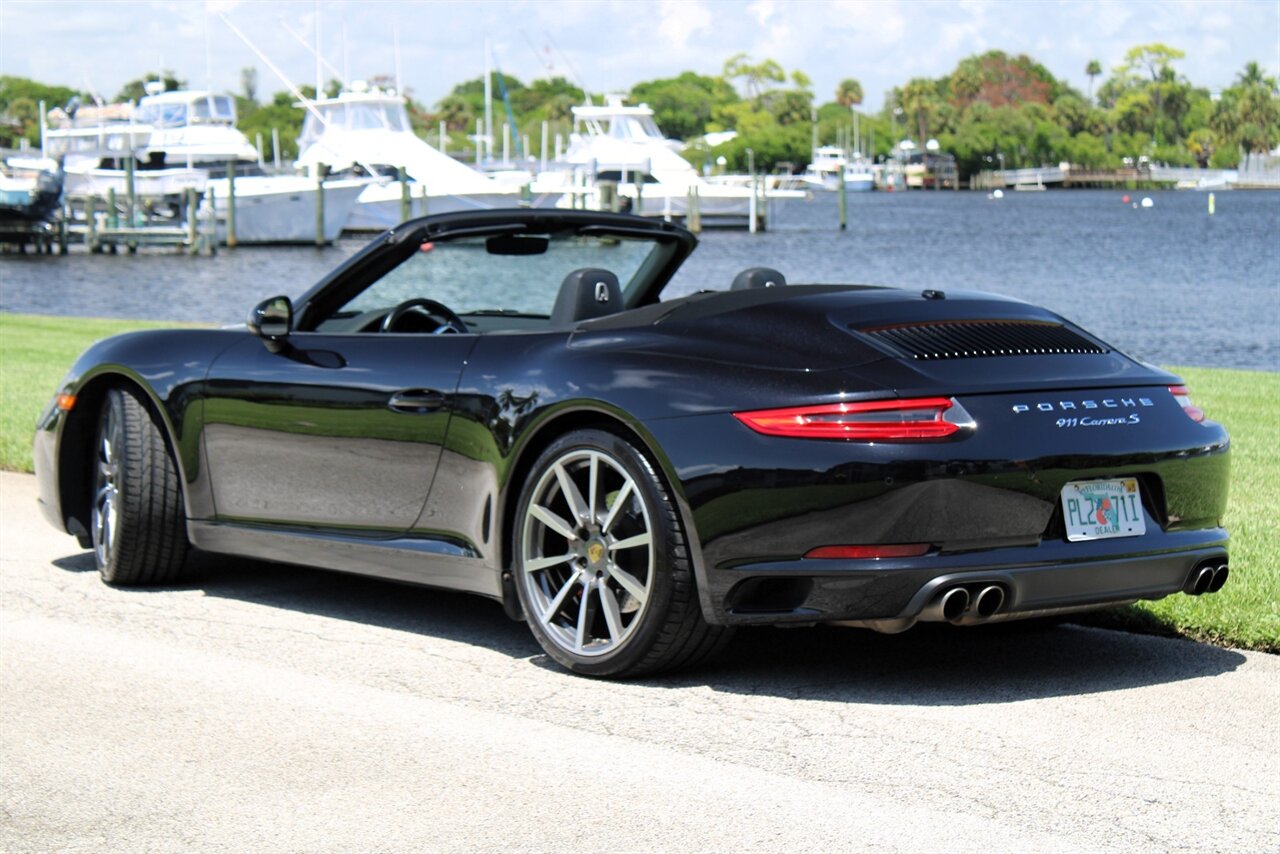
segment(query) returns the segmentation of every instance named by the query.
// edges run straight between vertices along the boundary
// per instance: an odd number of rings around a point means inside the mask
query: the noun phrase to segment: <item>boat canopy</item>
[[[184,92],[173,92],[141,98],[135,116],[136,121],[158,128],[177,127],[198,124],[211,124],[234,125],[236,118],[234,101],[231,96],[194,91]]]
[[[303,149],[317,140],[328,130],[360,131],[365,130],[385,130],[399,133],[411,130],[404,100],[398,96],[370,95],[359,93],[342,93],[339,97],[310,102],[315,112],[308,111],[298,145]]]
[[[585,106],[572,108],[575,119],[585,125],[589,135],[620,140],[668,142],[653,118],[653,110],[644,104],[633,107],[623,105],[621,96],[610,95],[606,106]]]

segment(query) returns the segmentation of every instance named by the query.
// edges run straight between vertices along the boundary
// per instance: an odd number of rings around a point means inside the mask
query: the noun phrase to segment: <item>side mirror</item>
[[[286,296],[277,296],[261,302],[251,310],[245,323],[250,333],[262,339],[267,349],[274,353],[283,349],[292,327],[293,311],[291,300]]]

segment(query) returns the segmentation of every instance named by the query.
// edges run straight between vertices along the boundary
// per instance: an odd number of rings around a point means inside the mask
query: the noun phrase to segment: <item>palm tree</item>
[[[1100,63],[1097,59],[1088,61],[1085,72],[1089,79],[1089,99],[1091,103],[1093,99],[1092,90],[1093,92],[1094,79],[1102,73],[1102,68]]]
[[[1267,76],[1261,65],[1255,61],[1248,61],[1243,69],[1237,76],[1235,85],[1246,89],[1258,86],[1263,87],[1270,91],[1275,91],[1277,81],[1273,78]]]
[[[907,114],[915,116],[920,135],[918,143],[922,151],[925,147],[928,137],[929,118],[936,111],[936,89],[933,81],[923,78],[913,78],[902,91],[901,105]]]
[[[864,98],[863,87],[858,80],[851,78],[841,80],[836,90],[836,100],[841,106],[852,109],[853,107],[862,103]]]

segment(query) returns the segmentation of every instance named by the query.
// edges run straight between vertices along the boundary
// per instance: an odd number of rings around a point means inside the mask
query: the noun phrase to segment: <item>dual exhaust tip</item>
[[[998,614],[1006,603],[1005,590],[1000,585],[991,584],[980,587],[973,593],[964,586],[951,587],[936,596],[922,612],[919,619],[923,621],[948,622],[959,625],[972,625],[984,622]],[[1185,593],[1196,596],[1218,592],[1228,580],[1229,570],[1227,562],[1211,561],[1201,565],[1194,570],[1184,588]]]
[[[997,614],[1004,605],[1006,596],[1003,588],[997,585],[988,585],[978,589],[976,593],[971,594],[969,590],[960,586],[949,588],[936,597],[922,613],[920,619],[927,621],[944,621],[956,624],[972,624],[982,622]]]
[[[1228,579],[1229,573],[1228,564],[1224,562],[1220,564],[1212,563],[1206,563],[1194,570],[1183,590],[1188,594],[1197,596],[1209,593],[1216,593],[1222,588]]]

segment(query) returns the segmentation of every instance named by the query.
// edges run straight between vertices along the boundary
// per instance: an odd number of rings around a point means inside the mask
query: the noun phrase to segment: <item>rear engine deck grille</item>
[[[859,331],[913,359],[920,360],[936,360],[987,357],[1061,354],[1102,354],[1108,350],[1057,323],[1033,321],[982,320],[978,321],[945,321],[866,328]]]

